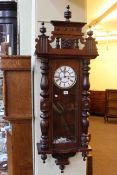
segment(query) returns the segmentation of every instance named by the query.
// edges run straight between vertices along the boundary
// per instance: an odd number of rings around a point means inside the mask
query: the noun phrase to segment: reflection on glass
[[[13,52],[13,24],[0,24],[0,51],[2,55],[8,55],[9,54],[10,56]]]
[[[55,144],[64,143],[68,143],[75,142],[76,140],[76,126],[75,128],[76,120],[76,112],[75,107],[76,101],[75,90],[74,88],[70,89],[69,89],[68,93],[64,93],[64,90],[58,89],[60,88],[55,87],[54,90],[54,92],[56,92],[54,96],[53,105],[53,139]],[[69,98],[70,97],[72,98]]]

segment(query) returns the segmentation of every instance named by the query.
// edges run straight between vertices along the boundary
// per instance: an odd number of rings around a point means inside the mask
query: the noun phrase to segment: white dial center
[[[55,72],[54,76],[54,80],[55,86],[56,84],[59,88],[63,88],[63,89],[67,88],[71,88],[76,82],[76,74],[73,68],[69,66],[65,66],[67,65],[63,66],[62,66],[58,68]]]

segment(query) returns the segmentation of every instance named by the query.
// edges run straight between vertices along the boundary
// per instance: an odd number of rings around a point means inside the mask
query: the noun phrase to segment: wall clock
[[[37,143],[38,154],[39,152],[44,163],[47,157],[47,154],[51,154],[55,159],[56,164],[60,167],[62,173],[64,171],[65,165],[69,165],[69,157],[74,156],[78,152],[82,152],[83,159],[85,160],[90,150],[88,146],[89,140],[88,128],[89,106],[89,89],[90,85],[89,80],[89,71],[90,59],[94,59],[98,55],[95,40],[92,36],[93,35],[92,31],[88,31],[88,38],[83,37],[82,28],[86,23],[74,22],[70,22],[71,14],[70,10],[68,5],[66,10],[63,16],[67,19],[64,21],[51,21],[51,23],[54,27],[54,31],[51,32],[51,37],[46,35],[46,29],[43,21],[40,30],[41,33],[36,40],[36,48],[35,53],[37,56],[37,58],[41,60],[41,81],[40,83],[41,91],[40,95],[42,98],[40,102],[41,118],[40,127],[41,125],[41,136],[40,143]],[[80,48],[80,43],[84,44],[81,50]],[[55,44],[55,47],[52,46]]]

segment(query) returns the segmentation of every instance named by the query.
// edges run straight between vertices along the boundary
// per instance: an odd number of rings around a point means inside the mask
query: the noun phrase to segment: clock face
[[[64,89],[71,88],[76,82],[76,74],[72,67],[68,66],[64,65],[66,66],[62,66],[58,68],[55,72],[54,77],[54,81],[55,85],[59,87],[60,88]]]

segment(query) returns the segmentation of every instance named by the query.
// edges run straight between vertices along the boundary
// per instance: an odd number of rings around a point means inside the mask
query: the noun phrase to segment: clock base
[[[77,152],[81,152],[82,154],[83,160],[85,161],[90,151],[92,151],[92,149],[89,144],[88,148],[80,148],[70,151],[72,152],[63,153],[65,152],[59,153],[54,152],[53,154],[53,151],[48,149],[47,151],[47,149],[45,150],[41,148],[41,143],[37,143],[37,146],[38,154],[42,155],[41,156],[42,161],[43,159],[43,163],[45,163],[45,161],[47,158],[47,154],[52,154],[52,157],[56,159],[55,162],[57,166],[58,164],[61,171],[61,173],[63,173],[66,165],[69,165],[69,158],[75,156]]]
[[[55,162],[57,166],[58,164],[61,171],[61,173],[65,173],[64,172],[65,165],[69,165],[69,158],[74,156],[76,153],[64,153],[66,154],[62,153],[56,153],[52,154],[52,157],[56,159]]]

